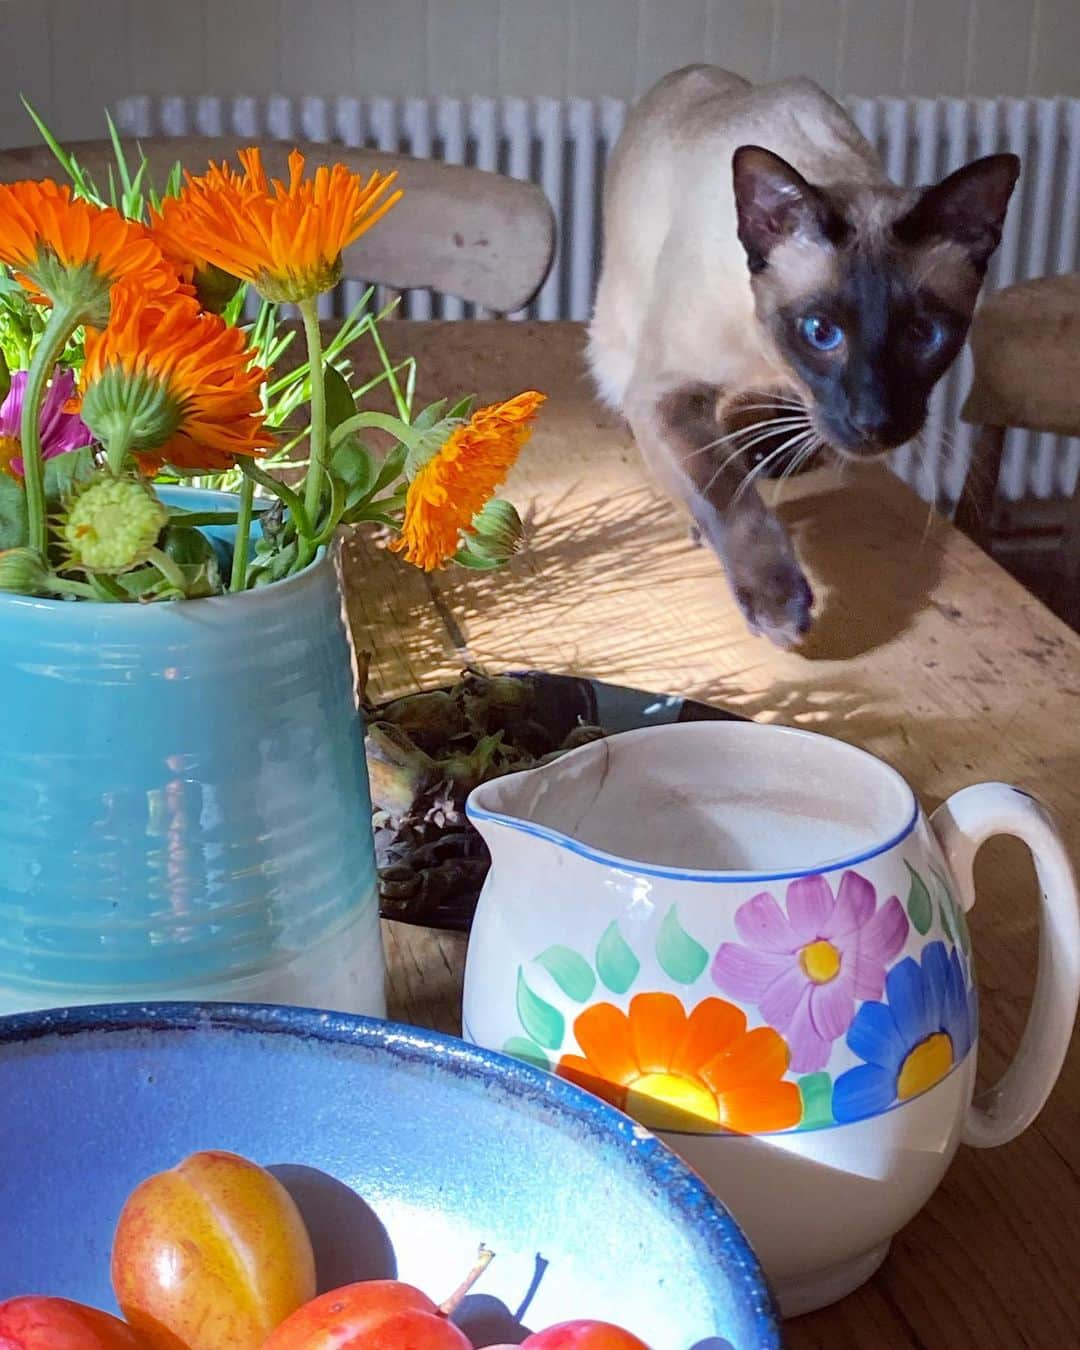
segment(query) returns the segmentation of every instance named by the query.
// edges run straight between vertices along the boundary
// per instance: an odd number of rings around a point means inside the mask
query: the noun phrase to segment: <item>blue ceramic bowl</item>
[[[157,1004],[88,1007],[0,1018],[0,1213],[19,1221],[0,1223],[0,1298],[31,1292],[57,1294],[112,1308],[108,1271],[112,1230],[125,1198],[138,1181],[201,1148],[231,1149],[279,1170],[312,1227],[323,1288],[355,1279],[398,1275],[440,1299],[456,1286],[485,1242],[498,1256],[458,1318],[477,1345],[519,1341],[529,1331],[577,1316],[621,1322],[657,1350],[760,1350],[781,1345],[777,1318],[759,1266],[734,1220],[668,1148],[610,1107],[557,1077],[434,1033],[342,1014],[254,1005]]]

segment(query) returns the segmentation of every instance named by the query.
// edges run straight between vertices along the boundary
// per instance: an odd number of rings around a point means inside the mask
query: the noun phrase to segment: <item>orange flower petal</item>
[[[574,1033],[581,1050],[591,1066],[590,1071],[606,1082],[626,1086],[640,1076],[633,1046],[630,1023],[625,1014],[611,1004],[603,1003],[590,1006],[574,1022]]]
[[[429,572],[440,567],[457,552],[462,532],[470,529],[473,519],[504,479],[530,435],[533,420],[545,396],[530,390],[504,403],[480,408],[467,423],[454,429],[444,446],[417,472],[409,486],[401,537],[390,545],[393,551],[404,553],[405,560]]]
[[[343,165],[320,166],[313,177],[304,177],[305,157],[294,149],[289,158],[289,183],[268,182],[258,147],[239,152],[244,175],[235,174],[225,165],[211,165],[203,177],[189,177],[179,197],[163,201],[160,212],[152,213],[152,227],[168,253],[185,261],[207,261],[278,299],[299,300],[309,298],[334,285],[342,251],[380,220],[403,195],[400,191],[390,193],[396,174],[373,174],[366,182]]]
[[[598,1076],[595,1068],[589,1060],[574,1055],[565,1055],[560,1060],[556,1070],[557,1074],[563,1077],[609,1102],[621,1110],[626,1108],[627,1090]]]
[[[799,1123],[802,1113],[802,1102],[797,1084],[786,1081],[759,1083],[719,1094],[718,1099],[721,1124],[727,1129],[741,1133],[765,1133],[793,1128]]]
[[[158,379],[181,410],[179,426],[167,445],[138,457],[143,471],[152,471],[167,462],[180,469],[220,471],[233,467],[237,457],[259,455],[272,439],[265,429],[260,390],[265,373],[253,364],[253,354],[241,330],[229,327],[219,316],[202,312],[194,298],[178,294],[166,303],[147,303],[137,280],[113,286],[110,323],[104,331],[88,330],[81,386],[84,394],[106,371],[118,368],[131,375],[148,374]]]
[[[787,1071],[790,1056],[787,1044],[775,1030],[769,1027],[759,1027],[749,1032],[709,1060],[701,1069],[701,1077],[718,1096],[752,1085],[780,1079]]]
[[[165,262],[161,252],[141,223],[128,220],[111,207],[100,208],[85,200],[72,197],[70,188],[46,179],[0,185],[0,261],[29,276],[32,287],[36,264],[43,251],[53,255],[69,269],[91,265],[106,286],[128,277],[136,279],[145,297],[162,299],[177,292],[179,278],[176,269]]]
[[[703,1000],[691,1012],[684,1036],[670,1059],[672,1072],[701,1076],[704,1068],[713,1058],[730,1047],[746,1031],[746,1017],[740,1009],[725,1000],[712,997]]]
[[[639,1071],[643,1074],[668,1072],[674,1055],[682,1040],[686,1029],[687,1019],[682,1003],[673,995],[666,993],[644,993],[634,997],[630,1003],[629,1016],[632,1041]]]

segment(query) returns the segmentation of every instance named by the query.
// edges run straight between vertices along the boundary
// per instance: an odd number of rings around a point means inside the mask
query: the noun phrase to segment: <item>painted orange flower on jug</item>
[[[711,1132],[763,1133],[792,1128],[800,1122],[802,1107],[797,1084],[784,1080],[790,1058],[787,1043],[773,1028],[761,1027],[748,1031],[743,1011],[719,998],[706,998],[688,1014],[679,999],[668,993],[645,993],[633,997],[627,1013],[606,1002],[589,1007],[574,1022],[574,1033],[582,1055],[563,1055],[556,1072],[611,1102],[651,1129]]]

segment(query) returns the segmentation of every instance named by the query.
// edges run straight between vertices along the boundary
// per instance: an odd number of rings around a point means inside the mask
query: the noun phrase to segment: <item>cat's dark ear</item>
[[[965,248],[975,268],[982,273],[999,242],[1009,201],[1020,171],[1020,159],[1012,154],[998,154],[979,159],[957,170],[936,185],[925,190],[917,202],[894,226],[895,234],[903,244],[917,245],[940,239],[950,240]]]
[[[733,181],[738,223],[738,236],[746,252],[751,272],[762,271],[773,248],[783,241],[799,237],[822,242],[835,240],[842,226],[824,193],[812,185],[789,163],[771,151],[755,145],[744,145],[735,150],[733,158]]]

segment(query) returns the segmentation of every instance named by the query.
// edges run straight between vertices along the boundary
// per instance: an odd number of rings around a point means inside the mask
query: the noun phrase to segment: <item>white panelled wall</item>
[[[806,73],[837,94],[1080,94],[1080,0],[0,0],[0,145],[15,145],[33,138],[17,96],[24,91],[64,138],[97,135],[103,107],[131,93],[211,93],[360,95],[493,94],[633,98],[663,73],[692,61],[715,60],[757,80]]]

